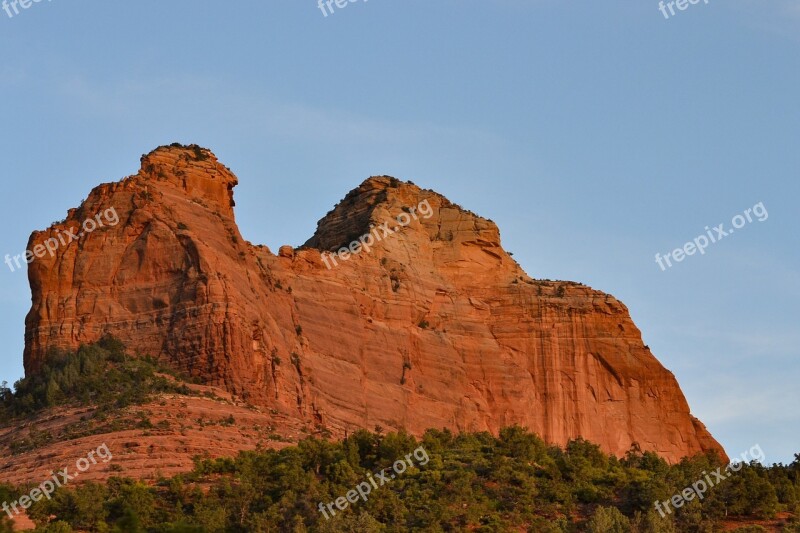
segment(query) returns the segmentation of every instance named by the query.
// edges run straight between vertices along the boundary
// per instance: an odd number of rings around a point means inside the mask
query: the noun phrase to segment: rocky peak
[[[233,189],[238,183],[238,179],[228,168],[221,164],[210,150],[194,145],[184,146],[177,143],[160,147],[141,157],[141,169],[132,179],[144,185],[146,189],[150,185],[174,187],[188,198],[208,202],[210,207],[219,211],[222,215],[233,218],[233,208],[235,204],[233,198]]]
[[[375,176],[366,180],[350,192],[329,212],[318,223],[316,232],[303,246],[333,252],[370,233],[383,236],[382,225],[394,232],[403,231],[408,239],[429,247],[433,253],[442,251],[463,252],[463,247],[476,246],[512,268],[517,265],[501,247],[499,230],[495,223],[460,207],[441,195],[429,189],[422,189],[411,182],[402,181],[390,176]]]

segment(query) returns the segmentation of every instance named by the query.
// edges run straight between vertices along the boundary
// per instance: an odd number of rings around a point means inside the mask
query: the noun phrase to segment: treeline
[[[236,458],[199,461],[193,472],[158,481],[153,487],[131,479],[113,478],[105,484],[85,484],[74,490],[59,489],[51,501],[40,501],[28,510],[42,532],[90,531],[95,532],[324,532],[501,532],[505,531],[623,533],[717,532],[724,518],[768,519],[780,512],[797,514],[800,497],[800,454],[792,464],[764,467],[754,461],[708,491],[702,501],[696,499],[662,518],[654,508],[654,502],[667,500],[722,464],[715,456],[699,456],[671,466],[654,454],[631,451],[621,460],[603,453],[598,446],[582,440],[573,441],[563,449],[545,444],[540,438],[520,428],[506,428],[497,438],[487,433],[453,435],[450,431],[428,431],[420,441],[403,433],[382,434],[360,431],[341,442],[308,439],[280,451],[264,450],[242,453]],[[430,460],[404,472],[328,520],[319,510],[320,503],[334,502],[376,472],[387,469],[422,445]],[[800,526],[790,517],[784,531],[800,532]]]
[[[45,409],[61,405],[95,405],[100,412],[141,404],[150,400],[153,394],[164,392],[191,393],[186,386],[159,374],[173,373],[168,369],[162,367],[150,358],[135,358],[127,355],[123,343],[108,335],[96,343],[82,346],[75,352],[63,350],[49,350],[42,367],[38,372],[16,382],[12,391],[4,381],[0,387],[0,422],[13,418],[24,418]]]

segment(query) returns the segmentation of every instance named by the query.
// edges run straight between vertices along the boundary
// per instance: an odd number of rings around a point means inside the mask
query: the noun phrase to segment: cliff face
[[[369,178],[320,221],[315,235],[298,251],[284,246],[277,255],[243,240],[234,221],[232,190],[238,179],[207,150],[175,146],[160,148],[143,157],[140,172],[119,182],[100,186],[62,223],[31,236],[29,249],[113,208],[120,219],[97,229],[29,264],[33,306],[26,319],[25,372],[36,372],[50,347],[73,348],[111,332],[136,352],[160,357],[176,368],[277,413],[340,436],[357,428],[404,428],[416,434],[430,428],[495,431],[506,425],[521,424],[557,445],[579,436],[601,444],[606,451],[622,455],[635,443],[672,461],[707,450],[724,451],[692,415],[673,375],[661,366],[645,345],[625,306],[614,297],[578,284],[532,280],[501,247],[497,225],[458,207],[437,193],[386,177]],[[369,232],[374,244],[346,259],[320,254],[341,247]]]

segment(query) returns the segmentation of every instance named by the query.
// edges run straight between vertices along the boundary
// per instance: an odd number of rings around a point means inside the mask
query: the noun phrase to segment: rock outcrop
[[[57,407],[42,412],[18,424],[0,428],[0,482],[17,486],[40,483],[66,466],[75,474],[74,464],[90,451],[105,446],[112,458],[108,461],[99,461],[79,477],[75,482],[102,481],[114,475],[151,480],[193,470],[196,458],[234,457],[241,451],[263,448],[280,449],[310,436],[299,419],[266,412],[244,405],[222,390],[198,385],[187,385],[194,393],[187,395],[171,393],[161,394],[151,402],[114,411],[112,416],[98,413],[93,407]]]
[[[31,236],[29,249],[71,231],[92,218],[104,224],[28,265],[34,303],[26,321],[25,373],[36,372],[50,347],[73,348],[112,333],[136,353],[153,355],[208,385],[220,387],[250,403],[338,436],[357,428],[405,429],[417,434],[428,428],[497,431],[504,426],[520,423],[556,445],[580,436],[600,444],[606,451],[622,455],[634,445],[657,452],[671,461],[709,450],[725,453],[691,412],[675,378],[650,353],[624,305],[612,296],[577,283],[532,280],[502,248],[496,224],[465,210],[436,193],[389,177],[374,177],[365,181],[320,221],[315,235],[301,248],[282,247],[277,255],[243,240],[234,220],[233,191],[238,179],[205,148],[172,145],[143,156],[140,172],[119,182],[100,185],[64,222]],[[360,238],[371,247],[336,256],[327,255]],[[112,208],[119,218],[115,225],[100,216]]]

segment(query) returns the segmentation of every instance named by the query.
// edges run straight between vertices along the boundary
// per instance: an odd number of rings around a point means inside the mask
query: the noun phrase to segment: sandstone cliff
[[[111,332],[133,351],[156,356],[182,371],[263,408],[339,436],[356,428],[405,428],[416,434],[429,427],[494,431],[509,424],[525,425],[552,443],[563,444],[570,438],[584,437],[621,456],[635,443],[672,461],[707,450],[724,451],[692,414],[674,377],[650,353],[624,305],[612,296],[579,284],[532,280],[502,248],[497,226],[431,191],[384,176],[367,179],[319,222],[316,234],[300,249],[282,248],[278,254],[244,241],[234,221],[233,191],[238,179],[206,149],[172,145],[143,156],[140,172],[119,182],[101,185],[62,223],[31,236],[29,249],[113,208],[119,218],[35,261],[28,267],[34,302],[26,320],[25,369],[36,373],[49,347],[73,348]],[[338,249],[369,232],[382,240],[328,269],[320,252]],[[394,230],[396,216],[417,207],[407,226]]]

